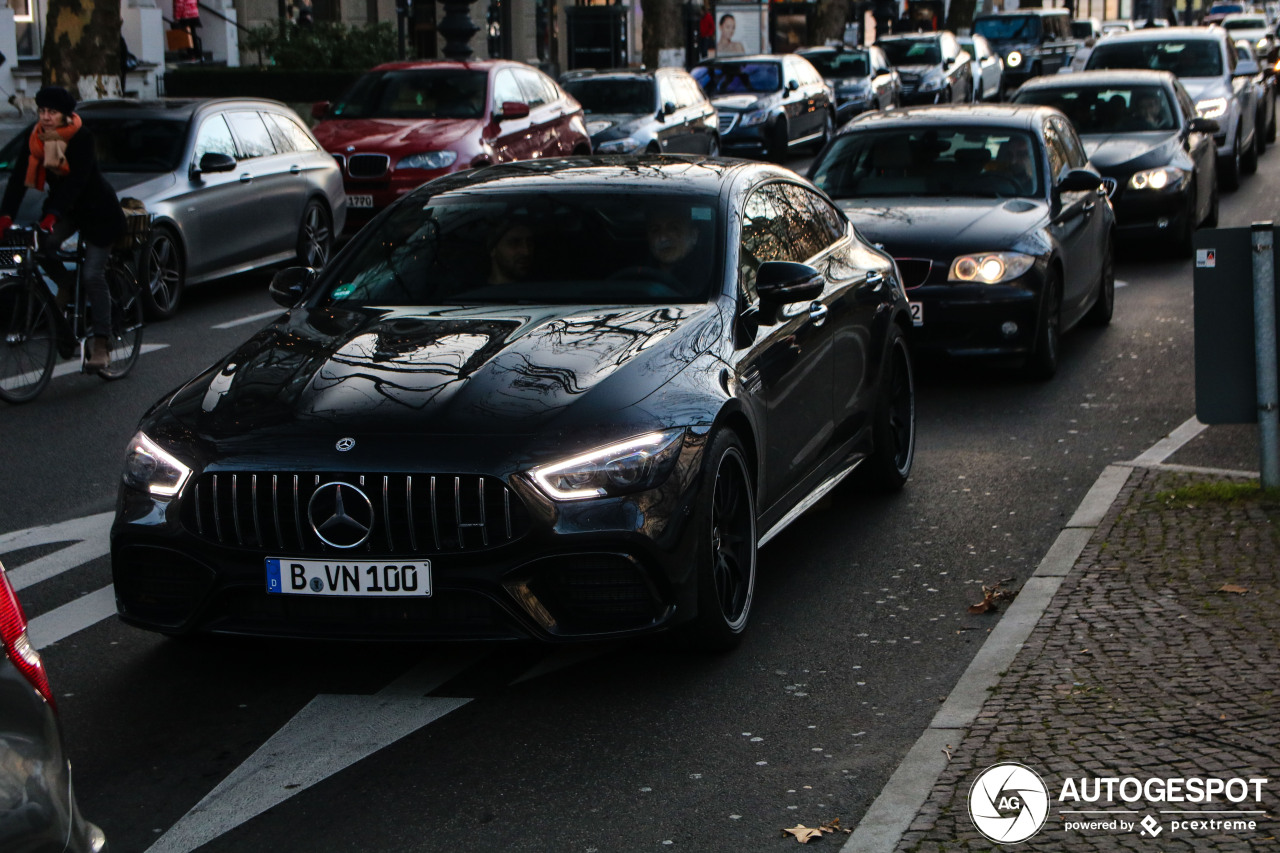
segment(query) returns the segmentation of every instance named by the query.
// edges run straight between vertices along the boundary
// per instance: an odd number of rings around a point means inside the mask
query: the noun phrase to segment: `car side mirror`
[[[312,103],[311,110],[311,117],[316,120],[321,120],[327,117],[332,107],[331,101],[318,101]]]
[[[528,117],[530,113],[530,109],[528,104],[524,102],[515,102],[507,101],[502,103],[501,109],[495,117],[499,121],[503,121],[519,119]]]
[[[316,270],[309,267],[290,267],[278,271],[273,277],[269,286],[269,294],[276,303],[286,308],[291,308],[299,302],[316,276]]]
[[[1214,135],[1220,132],[1221,126],[1217,120],[1201,117],[1193,117],[1189,123],[1189,128],[1191,132]]]
[[[1082,192],[1093,191],[1102,186],[1102,179],[1097,173],[1084,169],[1072,169],[1064,175],[1057,185],[1058,190],[1064,192]]]
[[[232,171],[236,166],[236,159],[222,152],[206,152],[201,158],[196,168],[192,170],[191,176],[193,179],[204,173],[216,173]]]
[[[798,81],[792,79],[787,82],[786,87],[786,91],[791,92],[798,90],[799,86]]]
[[[951,57],[946,57],[943,61],[942,66],[944,70],[949,68],[955,63],[955,58]]]
[[[674,114],[676,110],[676,106],[673,102],[667,101],[662,105],[662,114],[665,116]]]
[[[825,286],[825,281],[817,269],[805,264],[783,261],[769,261],[761,264],[757,272],[756,287],[762,306],[777,306],[814,300],[820,296]]]

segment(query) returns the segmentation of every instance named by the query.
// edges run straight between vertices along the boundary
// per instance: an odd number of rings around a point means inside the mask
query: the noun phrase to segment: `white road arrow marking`
[[[17,591],[50,578],[109,553],[110,545],[108,535],[114,512],[105,512],[64,522],[22,530],[0,535],[0,555],[31,547],[59,542],[76,542],[71,545],[20,566],[7,570],[7,575]]]
[[[108,585],[30,620],[28,626],[29,640],[37,650],[43,649],[99,622],[115,615],[117,611],[113,585]]]
[[[148,849],[147,853],[187,853],[235,828],[302,791],[472,701],[468,699],[425,696],[470,665],[480,656],[468,651],[450,661],[426,661],[373,696],[323,694],[316,697]]]

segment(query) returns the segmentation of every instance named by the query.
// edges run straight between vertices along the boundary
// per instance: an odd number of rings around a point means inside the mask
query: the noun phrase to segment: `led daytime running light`
[[[123,476],[126,484],[136,488],[145,489],[155,496],[172,497],[179,493],[190,476],[191,469],[140,431],[130,443]]]

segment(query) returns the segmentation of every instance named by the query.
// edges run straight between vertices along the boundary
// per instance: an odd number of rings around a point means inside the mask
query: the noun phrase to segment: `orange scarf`
[[[40,190],[45,188],[47,169],[63,177],[71,170],[65,159],[67,143],[82,126],[81,118],[76,114],[72,114],[69,123],[50,132],[42,132],[38,124],[33,129],[29,139],[30,155],[26,174],[25,185],[30,188]]]

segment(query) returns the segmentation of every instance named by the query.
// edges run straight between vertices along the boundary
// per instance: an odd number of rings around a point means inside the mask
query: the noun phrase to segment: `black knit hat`
[[[40,89],[35,97],[37,107],[54,109],[69,116],[75,112],[76,100],[65,88],[54,86],[47,86]]]

